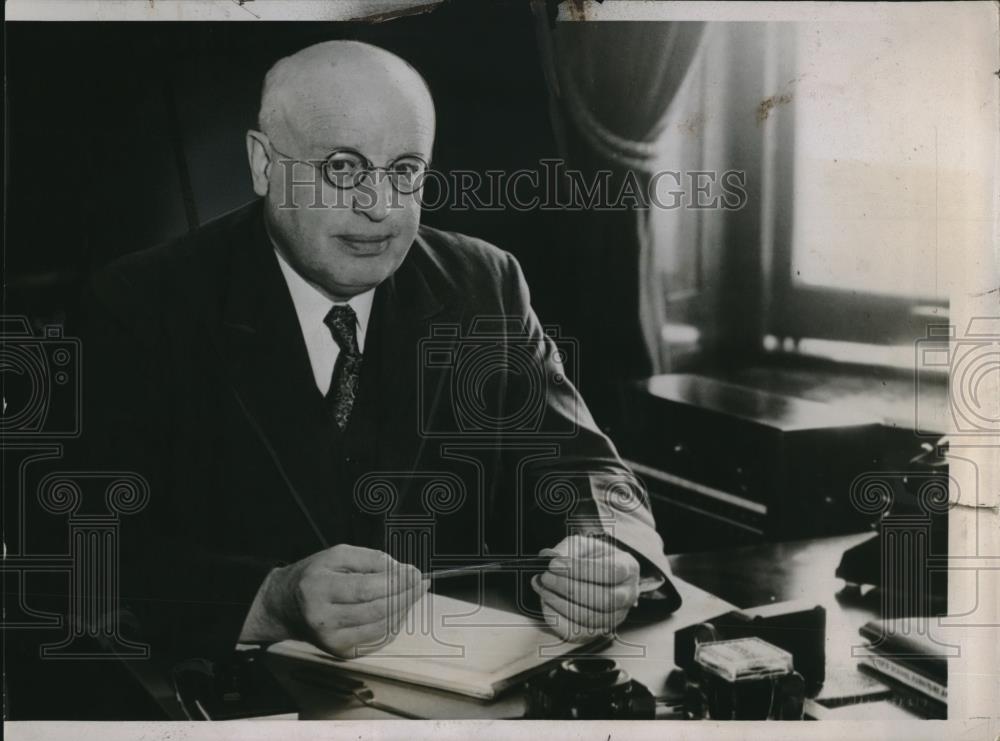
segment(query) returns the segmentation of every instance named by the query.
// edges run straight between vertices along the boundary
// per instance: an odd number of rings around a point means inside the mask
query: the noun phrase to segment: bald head
[[[259,116],[259,128],[278,144],[318,144],[331,139],[342,139],[358,129],[389,117],[411,124],[414,133],[433,139],[434,107],[427,84],[418,72],[404,60],[385,50],[362,42],[337,40],[313,45],[280,60],[269,70],[264,81]]]
[[[425,81],[409,64],[385,50],[358,42],[332,41],[311,46],[277,62],[267,74],[263,88],[258,131],[247,131],[247,151],[255,192],[263,198],[267,229],[275,246],[295,271],[334,300],[345,300],[377,286],[401,265],[417,234],[421,210],[419,189],[405,191],[394,178],[381,176],[390,168],[395,172],[419,170],[430,160],[435,124],[434,107]],[[332,168],[359,161],[358,154],[377,169],[347,188],[329,175]]]

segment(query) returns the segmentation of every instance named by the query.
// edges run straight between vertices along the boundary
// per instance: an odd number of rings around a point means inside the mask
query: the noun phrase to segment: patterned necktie
[[[332,375],[330,387],[325,397],[330,411],[338,427],[342,431],[346,428],[356,396],[358,388],[362,357],[357,340],[356,333],[357,316],[349,305],[334,305],[324,320],[340,349]]]

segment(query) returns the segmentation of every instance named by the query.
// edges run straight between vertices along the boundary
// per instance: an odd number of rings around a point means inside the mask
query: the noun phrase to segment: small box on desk
[[[851,483],[859,474],[879,470],[884,428],[872,417],[831,405],[758,390],[695,375],[664,374],[636,383],[628,390],[627,411],[629,427],[622,442],[623,453],[649,490],[655,515],[671,551],[695,550],[864,530],[876,517],[856,509],[850,500]]]

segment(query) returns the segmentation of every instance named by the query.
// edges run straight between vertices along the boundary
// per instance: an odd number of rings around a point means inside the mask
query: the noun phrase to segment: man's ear
[[[271,161],[270,159],[268,141],[266,135],[258,131],[248,130],[246,137],[247,152],[252,178],[254,191],[259,196],[265,196],[268,191],[269,173]]]

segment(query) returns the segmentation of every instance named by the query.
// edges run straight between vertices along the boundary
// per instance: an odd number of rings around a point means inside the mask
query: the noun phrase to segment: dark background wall
[[[6,313],[28,313],[34,323],[72,321],[74,299],[86,274],[116,257],[175,237],[253,198],[244,148],[244,131],[255,124],[262,75],[275,60],[309,44],[333,38],[354,38],[378,44],[405,57],[425,75],[436,98],[439,122],[434,165],[442,170],[540,168],[539,159],[556,156],[546,89],[538,55],[533,18],[527,2],[450,2],[430,13],[379,23],[15,23],[6,25],[8,67]],[[575,332],[577,291],[565,268],[565,215],[555,212],[443,210],[425,214],[425,223],[476,235],[513,252],[522,261],[542,319]]]

